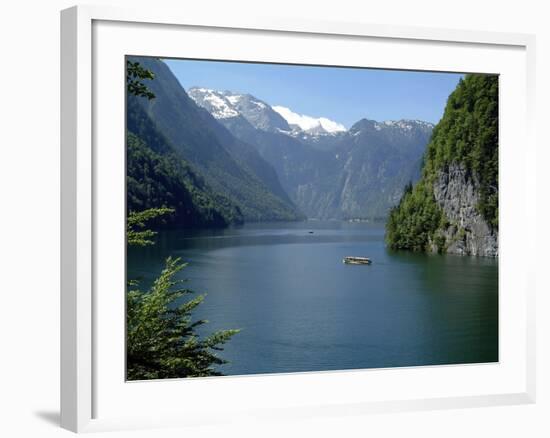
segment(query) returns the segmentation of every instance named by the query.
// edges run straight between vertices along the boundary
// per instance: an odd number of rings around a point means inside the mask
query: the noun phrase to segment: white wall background
[[[0,23],[0,293],[0,435],[7,437],[35,437],[68,436],[69,432],[58,429],[59,309],[59,10],[74,5],[72,0],[29,0],[17,2],[3,2]],[[538,401],[536,405],[394,414],[371,415],[365,417],[325,418],[268,424],[245,424],[172,430],[110,433],[111,437],[140,436],[223,436],[228,437],[311,436],[330,437],[367,436],[371,437],[390,436],[456,437],[469,436],[550,436],[550,383],[548,377],[550,350],[549,338],[550,326],[546,313],[550,303],[546,248],[550,245],[543,218],[548,217],[550,144],[547,128],[550,68],[550,16],[543,1],[529,0],[506,2],[494,0],[464,0],[449,2],[433,0],[389,0],[385,1],[319,0],[309,2],[294,0],[254,1],[240,0],[224,1],[202,0],[191,5],[180,1],[113,0],[94,3],[146,7],[181,7],[209,11],[213,9],[231,14],[270,15],[328,20],[356,21],[511,32],[537,33],[537,108],[539,200],[538,291]]]

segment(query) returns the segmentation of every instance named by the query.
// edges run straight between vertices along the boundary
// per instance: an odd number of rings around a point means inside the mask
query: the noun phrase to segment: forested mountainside
[[[236,212],[240,211],[244,220],[253,221],[304,219],[304,217],[294,205],[280,184],[277,174],[273,167],[263,159],[254,147],[235,137],[213,117],[206,111],[198,106],[188,96],[168,67],[160,60],[153,58],[129,58],[133,62],[139,62],[141,66],[154,74],[154,79],[147,82],[147,86],[156,97],[150,100],[144,97],[129,97],[129,106],[135,104],[147,115],[157,131],[162,133],[174,154],[185,161],[195,173],[204,180],[204,187],[209,187],[210,192],[217,194],[215,198],[229,201],[226,207],[237,216]],[[157,154],[164,154],[159,145],[143,137],[144,133],[136,135]]]
[[[275,168],[282,185],[294,203],[310,218],[331,219],[382,219],[387,217],[390,208],[396,204],[402,195],[405,184],[418,179],[420,174],[421,159],[431,135],[433,125],[422,121],[410,120],[379,122],[363,119],[346,131],[336,123],[322,118],[311,121],[311,126],[305,129],[287,121],[281,115],[293,114],[287,108],[273,107],[251,95],[194,87],[189,90],[190,97],[207,110],[236,137],[255,147],[262,157]]]
[[[163,224],[181,227],[222,227],[243,222],[243,217],[239,208],[223,195],[214,192],[188,163],[177,154],[168,141],[158,130],[138,103],[135,96],[128,96],[127,107],[127,211],[138,211],[166,206],[175,209],[174,213],[163,218]]]
[[[498,253],[498,76],[491,75],[471,74],[462,79],[456,89],[449,97],[443,117],[436,127],[425,154],[421,179],[413,186],[408,186],[398,205],[392,210],[387,225],[387,242],[393,248],[497,257]]]
[[[181,227],[224,227],[230,224],[238,224],[243,222],[242,212],[226,198],[221,195],[213,193],[206,185],[203,179],[199,176],[182,160],[173,153],[163,155],[156,153],[139,138],[129,131],[127,139],[127,211],[140,211],[148,209],[169,206],[175,210],[173,214],[163,218],[164,223]]]

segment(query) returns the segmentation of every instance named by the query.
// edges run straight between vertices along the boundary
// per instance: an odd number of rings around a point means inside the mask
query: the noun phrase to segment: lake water
[[[219,368],[226,375],[469,363],[498,362],[498,261],[493,259],[390,251],[384,246],[384,225],[359,223],[307,221],[309,222],[252,224],[223,230],[169,231],[159,233],[156,245],[148,248],[130,248],[128,255],[128,278],[140,278],[144,288],[160,273],[165,257],[178,256],[190,264],[181,273],[181,278],[188,279],[187,287],[208,295],[194,315],[211,321],[201,329],[205,335],[217,329],[240,328],[241,332],[232,338],[220,355],[231,362]],[[348,255],[372,257],[373,265],[344,265],[341,258]]]

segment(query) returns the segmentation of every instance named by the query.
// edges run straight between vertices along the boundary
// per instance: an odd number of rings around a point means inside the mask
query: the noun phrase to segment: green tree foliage
[[[454,92],[449,96],[443,117],[435,128],[425,154],[421,180],[415,186],[407,188],[398,206],[391,210],[386,227],[386,240],[391,248],[398,249],[426,250],[429,242],[436,245],[440,251],[445,251],[445,241],[439,231],[448,226],[445,216],[435,200],[433,192],[433,185],[440,172],[446,172],[451,164],[461,164],[479,192],[479,203],[477,208],[491,227],[498,230],[498,76],[477,74],[469,74],[459,82]]]
[[[433,190],[430,184],[420,183],[413,188],[411,184],[407,185],[403,195],[398,205],[390,210],[390,214],[386,226],[386,238],[392,249],[408,249],[416,251],[422,251],[427,249],[428,243],[434,240],[436,231],[441,224],[445,220],[443,212],[434,199]],[[443,247],[438,248],[442,251]]]
[[[126,231],[127,237],[127,245],[140,246],[145,246],[154,244],[153,238],[157,233],[149,229],[145,228],[147,222],[173,212],[174,210],[170,208],[155,208],[137,212],[129,212],[127,219],[127,227]]]
[[[192,312],[204,299],[204,294],[186,301],[181,300],[185,295],[192,294],[191,290],[180,287],[182,281],[174,278],[186,265],[179,260],[169,257],[163,270],[150,289],[146,291],[139,290],[137,281],[128,279],[128,288],[136,288],[127,291],[126,299],[127,309],[127,380],[214,376],[222,374],[214,367],[228,362],[216,355],[217,351],[223,350],[222,345],[240,330],[226,330],[218,331],[203,339],[197,334],[196,329],[208,321],[202,320],[192,321]],[[140,211],[127,211],[127,246],[145,246],[154,244],[153,238],[157,233],[147,227],[152,223],[177,210],[163,206],[159,208],[150,208]],[[141,152],[143,159],[144,169],[163,175],[166,179],[164,189],[183,190],[186,181],[178,178],[177,168],[170,168],[170,158],[160,158],[136,137],[128,133],[129,156],[134,157],[133,152]],[[153,99],[155,95],[142,84],[139,79],[153,79],[153,75],[136,63],[128,62],[128,70],[132,72],[127,78],[128,93]],[[152,180],[147,180],[147,175],[143,174],[145,192],[152,192]],[[129,186],[139,184],[139,178],[128,177]],[[185,165],[176,160],[175,167]],[[156,186],[157,196],[162,189]],[[189,195],[184,200],[192,201]],[[170,176],[175,181],[170,184]],[[194,199],[201,198],[199,193]]]
[[[214,192],[208,187],[203,178],[196,174],[187,163],[171,152],[163,154],[156,153],[131,131],[127,135],[127,206],[128,212],[154,208],[160,208],[168,205],[174,209],[174,213],[167,218],[161,223],[156,223],[157,226],[174,226],[187,228],[194,227],[224,227],[230,224],[242,223],[242,214],[239,209],[225,197]]]
[[[235,329],[218,331],[202,339],[197,333],[197,328],[207,322],[206,320],[192,320],[192,312],[204,299],[204,293],[184,302],[183,297],[194,293],[190,290],[180,287],[184,280],[176,280],[176,275],[186,266],[179,258],[175,259],[170,257],[166,260],[165,267],[150,289],[144,292],[138,289],[138,281],[128,281],[129,289],[126,296],[127,310],[127,379],[132,380],[213,376],[222,374],[215,367],[228,362],[216,354],[229,339],[240,331]],[[156,233],[146,227],[149,222],[172,212],[169,208],[143,210],[129,214],[127,221],[127,244],[131,246],[145,246],[154,244],[152,239]]]
[[[479,210],[491,226],[498,228],[498,76],[477,74],[470,74],[460,81],[456,89],[449,97],[443,117],[436,127],[431,141],[427,150],[425,173],[428,177],[441,169],[445,169],[452,163],[462,164],[475,181],[480,194]]]
[[[145,97],[150,100],[156,97],[155,95],[141,80],[150,80],[154,79],[154,74],[149,70],[142,67],[139,62],[133,62],[127,59],[126,68],[126,77],[128,92],[133,95],[138,96]]]
[[[193,292],[181,287],[182,281],[174,278],[186,266],[178,259],[168,258],[164,269],[149,291],[131,290],[127,293],[127,379],[134,380],[213,376],[222,374],[214,367],[228,362],[216,355],[217,351],[223,350],[222,345],[240,330],[228,330],[218,331],[203,339],[197,335],[196,329],[208,321],[202,320],[193,321],[192,312],[204,299],[204,295],[199,295],[189,300],[182,302],[181,298]]]

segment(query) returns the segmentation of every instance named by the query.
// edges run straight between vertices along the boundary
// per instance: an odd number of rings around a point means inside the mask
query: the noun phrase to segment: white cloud
[[[286,107],[280,106],[272,106],[273,110],[280,114],[289,124],[299,126],[302,130],[307,131],[316,128],[320,125],[324,130],[330,133],[346,131],[346,128],[341,124],[324,117],[316,118],[309,116],[296,113]]]
[[[332,133],[333,132],[339,132],[346,131],[346,128],[341,124],[326,118],[322,117],[319,120],[322,127],[327,131]]]

